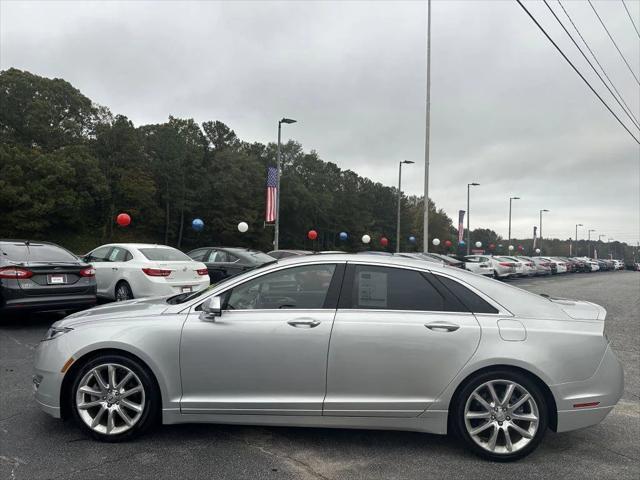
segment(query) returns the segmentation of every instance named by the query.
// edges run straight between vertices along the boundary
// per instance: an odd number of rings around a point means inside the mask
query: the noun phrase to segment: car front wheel
[[[130,439],[138,435],[150,427],[156,420],[160,402],[155,383],[147,369],[134,360],[122,355],[105,355],[92,360],[82,367],[77,374],[71,390],[71,404],[74,418],[84,430],[98,440],[114,442]]]
[[[547,428],[547,408],[544,397],[535,383],[523,374],[509,371],[485,373],[468,382],[461,390],[455,407],[454,418],[456,431],[468,447],[475,453],[484,458],[496,461],[512,461],[522,458],[532,452],[542,440]]]

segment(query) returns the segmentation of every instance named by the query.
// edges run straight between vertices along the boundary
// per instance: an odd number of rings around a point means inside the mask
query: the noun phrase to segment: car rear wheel
[[[134,298],[131,288],[126,281],[121,281],[116,285],[115,294],[115,301],[125,301],[130,300]]]
[[[122,355],[106,355],[95,358],[82,367],[76,376],[70,394],[73,415],[79,425],[88,433],[96,439],[109,442],[117,442],[133,438],[148,429],[157,419],[160,406],[160,399],[156,385],[149,371],[136,361]]]
[[[539,444],[547,429],[547,408],[544,397],[535,383],[525,375],[507,370],[484,373],[473,379],[462,388],[455,406],[454,417],[455,429],[467,446],[476,454],[484,458],[496,461],[512,461],[522,458],[532,452]]]

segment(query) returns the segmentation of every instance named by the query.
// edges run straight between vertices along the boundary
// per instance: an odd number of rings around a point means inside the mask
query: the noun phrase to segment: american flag
[[[265,222],[275,222],[276,218],[276,203],[277,181],[277,167],[268,167],[267,175],[266,190],[266,199]]]

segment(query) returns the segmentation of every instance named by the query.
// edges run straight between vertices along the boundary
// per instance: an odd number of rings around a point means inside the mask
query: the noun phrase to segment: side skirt
[[[164,409],[163,414],[163,424],[196,423],[210,423],[219,424],[275,426],[333,428],[413,431],[436,434],[446,434],[448,411],[427,411],[419,417],[407,418],[365,417],[306,416],[279,415],[209,414],[185,414],[176,409]]]

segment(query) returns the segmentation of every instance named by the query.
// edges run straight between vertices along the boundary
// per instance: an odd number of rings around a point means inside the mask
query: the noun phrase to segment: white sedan
[[[102,245],[85,256],[85,261],[91,264],[96,269],[97,295],[112,300],[121,301],[139,298],[169,295],[202,290],[210,285],[207,266],[200,262],[193,261],[190,257],[175,248],[163,245],[123,243]]]

